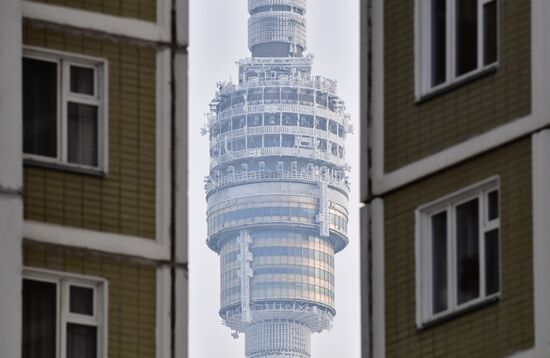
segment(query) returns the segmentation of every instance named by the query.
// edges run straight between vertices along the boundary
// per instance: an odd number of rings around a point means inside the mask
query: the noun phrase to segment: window
[[[469,308],[498,297],[500,290],[500,219],[498,179],[493,179],[417,209],[417,271],[418,315],[417,320],[419,326]]]
[[[104,280],[79,277],[45,271],[38,271],[30,270],[25,272],[23,283],[23,331],[22,358],[101,358],[106,357],[106,285]]]
[[[417,44],[419,56],[417,60],[418,71],[417,86],[419,96],[425,95],[458,82],[495,66],[498,60],[498,0],[417,0],[418,11],[417,26]]]
[[[24,54],[23,65],[23,147],[26,158],[43,162],[55,163],[77,168],[106,170],[106,118],[105,101],[106,95],[105,62],[100,60],[92,60],[64,54],[27,49]]]

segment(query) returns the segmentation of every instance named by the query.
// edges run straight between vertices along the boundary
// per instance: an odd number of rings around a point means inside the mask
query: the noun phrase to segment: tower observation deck
[[[306,0],[248,0],[249,20],[249,48],[253,56],[239,61],[239,82],[218,82],[218,90],[210,106],[207,129],[210,139],[210,174],[205,180],[207,202],[208,246],[221,256],[221,306],[219,313],[225,325],[232,329],[234,337],[244,332],[247,358],[310,358],[310,334],[330,329],[335,312],[334,255],[347,246],[348,206],[349,187],[345,157],[345,139],[351,128],[342,100],[336,95],[336,81],[311,75],[313,56],[303,56],[306,49]]]

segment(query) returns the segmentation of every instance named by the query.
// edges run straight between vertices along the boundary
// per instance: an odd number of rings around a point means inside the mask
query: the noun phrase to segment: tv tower
[[[239,61],[239,82],[218,82],[218,90],[211,104],[207,128],[210,139],[210,174],[205,181],[207,204],[208,246],[220,255],[221,277],[220,314],[225,325],[232,329],[235,338],[244,333],[247,358],[309,358],[311,354],[310,334],[330,329],[335,315],[335,300],[334,255],[345,248],[347,244],[349,186],[345,156],[345,138],[351,127],[342,100],[336,95],[336,82],[311,74],[313,56],[304,56],[307,47],[306,34],[306,0],[249,0],[248,45],[253,56]]]

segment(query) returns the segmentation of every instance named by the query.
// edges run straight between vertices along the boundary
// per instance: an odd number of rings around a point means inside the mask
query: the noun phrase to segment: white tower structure
[[[330,329],[334,315],[334,255],[347,246],[348,202],[349,188],[345,155],[345,139],[350,127],[343,103],[336,93],[336,82],[311,74],[312,56],[303,56],[306,49],[306,0],[248,0],[249,18],[249,47],[253,57],[239,61],[239,83],[218,83],[218,91],[212,103],[207,127],[210,138],[210,174],[205,183],[208,206],[208,246],[221,256],[221,304],[220,315],[235,337],[245,334],[247,358],[310,358],[310,334]]]

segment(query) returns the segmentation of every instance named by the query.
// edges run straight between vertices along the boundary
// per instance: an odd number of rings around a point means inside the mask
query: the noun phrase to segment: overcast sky
[[[202,180],[208,173],[208,138],[200,135],[200,128],[204,126],[208,105],[215,93],[216,81],[238,80],[236,60],[250,56],[247,46],[247,0],[190,0],[191,37],[190,44],[190,115],[189,119],[190,153],[190,179],[189,183],[190,215],[190,358],[244,358],[244,336],[236,340],[231,337],[229,328],[222,326],[219,314],[219,257],[206,246],[206,206]],[[339,87],[338,93],[345,101],[355,127],[355,135],[347,137],[347,160],[354,167],[351,173],[352,187],[350,206],[350,245],[336,256],[336,314],[333,330],[312,336],[312,358],[360,358],[360,297],[359,274],[359,174],[359,120],[359,0],[309,0],[307,17],[308,25],[308,52],[315,55],[313,73],[337,80]]]

